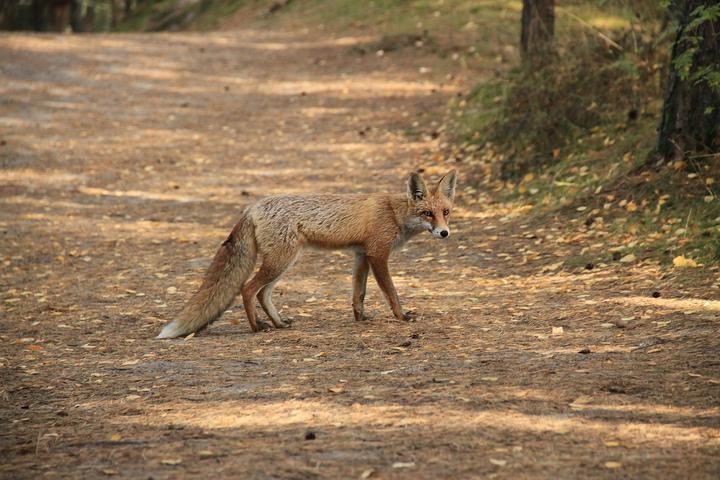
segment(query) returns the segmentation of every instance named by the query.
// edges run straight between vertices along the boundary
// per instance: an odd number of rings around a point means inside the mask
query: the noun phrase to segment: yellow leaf
[[[620,259],[621,264],[622,263],[631,263],[635,261],[636,260],[636,256],[633,254],[629,254],[624,256]]]
[[[689,259],[681,255],[673,258],[673,265],[678,268],[693,268],[698,266],[697,262],[693,259]]]

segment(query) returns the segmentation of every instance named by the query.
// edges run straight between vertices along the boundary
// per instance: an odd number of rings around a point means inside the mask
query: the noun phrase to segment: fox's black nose
[[[449,234],[450,233],[446,230],[442,230],[440,233],[440,235],[444,238],[448,236]]]

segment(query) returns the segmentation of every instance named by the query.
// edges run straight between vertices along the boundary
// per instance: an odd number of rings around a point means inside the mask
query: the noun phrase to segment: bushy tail
[[[181,312],[178,318],[164,327],[157,338],[172,338],[186,335],[203,329],[218,318],[230,305],[241,289],[243,285],[254,269],[256,258],[256,248],[254,236],[254,227],[251,220],[244,215],[233,229],[216,254],[205,276],[201,287],[191,298]]]

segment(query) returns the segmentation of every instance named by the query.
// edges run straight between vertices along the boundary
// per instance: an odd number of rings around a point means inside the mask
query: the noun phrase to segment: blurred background
[[[717,185],[720,112],[720,54],[718,46],[720,4],[697,0],[566,0],[483,1],[443,0],[4,0],[0,4],[0,29],[74,33],[95,32],[230,31],[242,27],[263,30],[304,32],[313,35],[361,37],[343,51],[347,58],[375,55],[389,62],[432,57],[434,73],[445,72],[448,83],[467,90],[451,101],[442,122],[427,130],[409,121],[405,133],[410,138],[440,138],[442,158],[462,162],[476,184],[496,190],[502,199],[518,200],[544,211],[558,211],[578,204],[601,208],[611,200],[597,196],[602,189],[621,192],[614,197],[626,197],[631,210],[620,206],[620,214],[630,214],[647,234],[687,216],[691,210],[696,222],[686,228],[684,238],[698,257],[720,260],[720,237],[717,226]],[[656,210],[633,209],[643,203],[661,205]],[[421,68],[418,79],[431,70]],[[664,256],[671,260],[675,246]],[[663,243],[657,250],[669,250]]]

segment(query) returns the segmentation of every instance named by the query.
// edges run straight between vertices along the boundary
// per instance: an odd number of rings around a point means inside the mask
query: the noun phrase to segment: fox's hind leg
[[[270,320],[276,328],[288,328],[292,322],[288,319],[282,317],[278,312],[272,301],[272,292],[279,279],[279,277],[262,288],[257,295],[257,299],[258,299],[262,308]]]
[[[281,319],[270,298],[274,284],[285,271],[290,267],[297,255],[297,250],[288,249],[281,255],[275,252],[264,257],[260,268],[256,274],[242,288],[242,297],[249,323],[253,332],[259,331],[255,308],[255,299],[257,294],[260,301],[261,305],[274,325],[279,328],[287,326],[287,324]],[[264,292],[259,296],[258,294],[262,288]],[[265,289],[266,286],[270,288]]]

